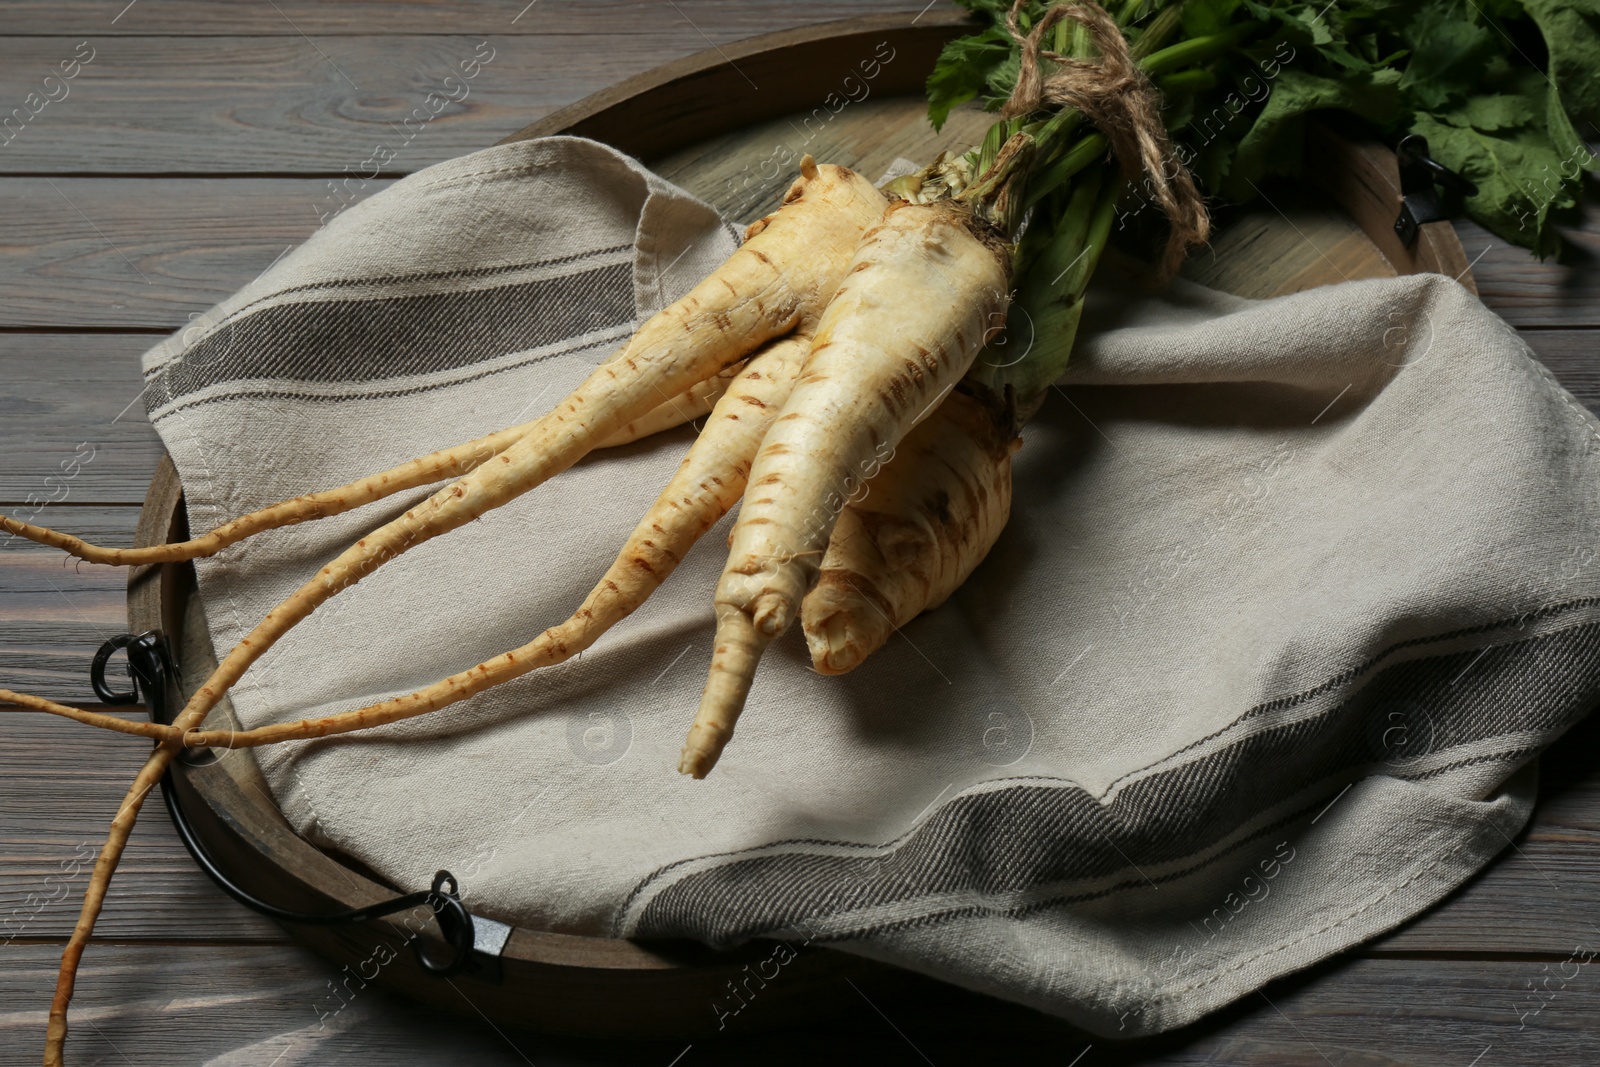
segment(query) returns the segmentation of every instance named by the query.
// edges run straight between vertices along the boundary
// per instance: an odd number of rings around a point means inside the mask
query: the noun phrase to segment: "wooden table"
[[[9,0],[0,12],[0,115],[18,106],[65,60],[78,72],[36,116],[0,135],[0,510],[17,515],[48,499],[37,520],[108,543],[127,543],[160,447],[140,404],[139,353],[253,277],[314,230],[343,187],[364,195],[413,170],[490,144],[542,114],[642,70],[711,45],[808,22],[886,11],[917,17],[920,0],[814,0],[810,3],[596,0],[218,3],[213,0]],[[1581,727],[1544,759],[1542,799],[1532,825],[1485,874],[1426,916],[1376,943],[1269,988],[1190,1030],[1133,1046],[1089,1038],[1034,1012],[937,986],[886,1015],[872,1004],[799,1033],[763,1034],[735,1025],[717,1041],[628,1046],[495,1030],[442,985],[438,1008],[403,1003],[370,988],[321,1023],[312,1002],[328,997],[334,969],[216,891],[192,865],[157,807],[137,829],[80,977],[70,1061],[77,1064],[521,1064],[869,1061],[950,1064],[1036,1056],[1054,1063],[1429,1065],[1571,1064],[1600,1060],[1600,964],[1565,963],[1600,950],[1600,724]],[[66,722],[0,707],[8,728],[0,764],[0,1064],[37,1062],[59,952],[76,915],[85,871],[144,746]],[[82,703],[90,652],[124,625],[124,576],[15,541],[0,547],[0,684]],[[1585,404],[1600,405],[1600,212],[1591,210],[1568,265],[1544,264],[1468,222],[1458,226],[1482,293]],[[436,116],[402,125],[440,80],[484,41],[494,50],[465,97]],[[375,178],[361,171],[377,141],[404,147]]]

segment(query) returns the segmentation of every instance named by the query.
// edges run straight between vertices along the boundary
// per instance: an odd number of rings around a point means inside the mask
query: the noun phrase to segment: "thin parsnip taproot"
[[[1009,518],[1012,494],[1011,463],[1022,439],[1009,436],[993,407],[957,390],[907,435],[883,469],[867,485],[865,498],[846,505],[832,531],[817,582],[801,603],[801,622],[815,670],[832,676],[851,671],[921,611],[937,609],[966,579],[991,549]]]
[[[400,516],[357,541],[264,618],[225,658],[194,694],[180,716],[203,715],[274,642],[326,600],[408,549],[452,530],[526,492],[575,463],[615,431],[655,407],[659,399],[713,376],[770,340],[814,321],[843,275],[861,233],[883,206],[883,197],[848,168],[819,166],[806,156],[801,175],[785,198],[785,207],[710,276],[682,298],[647,321],[618,355],[597,368],[575,391],[493,458]]]
[[[842,167],[819,167],[807,156],[802,174],[769,224],[691,292],[647,321],[618,355],[600,366],[571,394],[498,455],[392,521],[360,539],[270,613],[222,661],[182,713],[204,712],[282,635],[333,595],[412,547],[457,528],[537,486],[576,462],[618,429],[655,407],[661,395],[671,395],[718,373],[768,341],[814,321],[850,261],[850,252],[883,197],[861,177]]]
[[[138,719],[123,719],[114,715],[89,711],[35,696],[0,688],[0,705],[8,704],[21,708],[53,714],[89,725],[113,731],[158,740],[177,739],[181,735],[170,726]]]
[[[322,718],[275,724],[244,731],[196,729],[185,733],[171,726],[87,711],[33,696],[0,689],[0,702],[59,715],[90,725],[157,740],[179,740],[187,747],[244,748],[353,732],[438,710],[539,668],[561,663],[587,649],[615,624],[638,608],[675,569],[691,547],[739,501],[756,448],[787,396],[811,343],[805,335],[791,334],[773,341],[739,368],[674,475],[581,607],[569,618],[523,646],[406,695]]]
[[[676,396],[668,398],[638,418],[631,421],[600,443],[599,448],[618,447],[681,426],[709,413],[744,366],[740,363],[729,367],[702,382],[696,383]]]
[[[1009,289],[1009,251],[984,222],[963,205],[949,201],[917,206],[897,199],[862,240],[845,279],[823,315],[799,381],[758,452],[715,599],[717,625],[709,680],[680,758],[679,770],[700,779],[711,770],[730,736],[765,647],[787,629],[817,577],[830,534],[845,503],[870,479],[918,418],[964,374],[990,335],[1003,324]]]
[[[186,746],[240,748],[347,733],[429,713],[545,666],[559,664],[590,648],[597,639],[637,608],[668,578],[694,544],[739,502],[759,442],[781,410],[810,345],[809,338],[794,333],[771,342],[745,365],[720,399],[671,480],[633,532],[607,572],[574,615],[523,646],[409,694],[357,709],[317,719],[275,724],[244,731],[194,730],[182,737]]]
[[[530,421],[447,449],[440,450],[334,489],[308,493],[234,519],[201,536],[186,541],[134,548],[119,548],[94,545],[72,535],[0,516],[0,530],[58,549],[87,562],[115,566],[133,566],[184,561],[208,557],[255,534],[340,514],[399,492],[467,474],[505,450],[536,424]]]
[[[669,397],[745,358],[768,341],[798,329],[808,333],[836,289],[863,231],[882,214],[884,199],[864,178],[847,168],[818,165],[808,156],[782,204],[719,269],[685,296],[647,321],[618,355],[600,366],[570,395],[501,453],[347,549],[268,615],[230,651],[174,719],[173,726],[184,733],[198,726],[223,695],[281,636],[328,599],[408,549],[457,528],[533,488],[573,464],[617,430]],[[141,770],[113,825],[86,892],[80,917],[65,948],[47,1028],[46,1065],[60,1066],[77,967],[143,799],[180,749],[175,741],[162,741]]]
[[[448,448],[439,450],[337,488],[307,493],[234,519],[199,537],[180,542],[134,548],[97,546],[73,535],[0,515],[0,530],[61,551],[86,562],[114,566],[138,566],[206,558],[257,533],[337,515],[404,491],[465,474],[497,456],[532,428],[537,419]],[[596,447],[615,447],[682,425],[708,413],[742,366],[741,362],[692,385],[619,429]]]

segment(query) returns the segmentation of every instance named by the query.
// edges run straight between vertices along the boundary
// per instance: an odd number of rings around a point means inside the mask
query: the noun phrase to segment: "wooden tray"
[[[941,14],[863,18],[774,34],[719,48],[666,65],[558,111],[506,140],[570,133],[605,141],[652,164],[658,172],[744,222],[773,208],[803,153],[851,166],[875,180],[898,156],[918,161],[981,136],[990,118],[970,107],[957,112],[939,135],[925,121],[921,87],[942,44],[970,28],[962,17]],[[714,1005],[770,947],[757,945],[725,954],[686,943],[652,944],[517,929],[476,970],[453,977],[454,989],[426,972],[404,950],[381,971],[380,984],[470,1015],[480,1011],[497,1023],[607,1036],[698,1036],[718,1029]],[[1448,223],[1426,225],[1413,249],[1402,247],[1392,228],[1401,200],[1394,156],[1380,145],[1344,141],[1323,128],[1309,138],[1315,172],[1331,179],[1323,193],[1274,191],[1272,201],[1229,216],[1209,252],[1196,257],[1186,273],[1211,286],[1258,298],[1342,280],[1433,270],[1473,283],[1461,247]],[[175,770],[176,788],[202,841],[224,871],[257,896],[290,908],[315,912],[366,906],[421,887],[388,887],[351,860],[331,856],[297,837],[276,807],[252,757],[244,751],[181,763]],[[839,978],[846,975],[875,999],[906,995],[928,980],[840,953],[804,951],[760,997],[761,1010],[739,1024],[774,1026],[817,1018],[859,995]],[[161,628],[186,652],[186,675],[206,670],[211,651],[189,564],[139,569],[129,579],[129,619],[132,632]],[[399,925],[378,921],[359,927],[289,927],[293,935],[341,965],[357,970],[381,942],[399,943]],[[140,546],[187,537],[182,491],[170,459],[163,459],[147,495],[136,539]],[[207,726],[233,726],[226,705],[214,712]]]

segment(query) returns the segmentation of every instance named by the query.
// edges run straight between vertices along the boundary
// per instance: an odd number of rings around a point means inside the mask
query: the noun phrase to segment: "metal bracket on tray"
[[[1394,228],[1402,243],[1409,248],[1416,240],[1420,227],[1426,223],[1448,219],[1450,215],[1441,202],[1437,187],[1466,196],[1476,195],[1479,191],[1474,183],[1431,158],[1427,139],[1413,133],[1401,139],[1396,149],[1401,184],[1402,204]]]
[[[431,910],[445,941],[453,950],[448,959],[437,960],[428,954],[419,938],[411,937],[415,956],[424,971],[443,978],[470,969],[491,980],[499,980],[499,951],[506,938],[494,936],[503,925],[482,919],[485,945],[479,946],[474,920],[460,900],[458,883],[447,869],[436,874],[429,890],[411,893],[368,907],[319,914],[288,910],[257,899],[223,873],[205,850],[183,812],[173,787],[170,764],[161,782],[166,808],[181,841],[198,866],[229,896],[254,911],[285,923],[326,926],[359,923],[426,905]],[[152,722],[171,724],[181,692],[177,667],[166,635],[154,630],[135,635],[120,635],[105,642],[97,652],[91,664],[91,684],[98,698],[107,705],[133,705],[143,696]],[[116,651],[125,651],[131,688],[125,692],[112,691],[106,680],[106,668]]]

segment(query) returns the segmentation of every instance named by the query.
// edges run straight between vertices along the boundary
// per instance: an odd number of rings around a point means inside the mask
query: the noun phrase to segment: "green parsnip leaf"
[[[1557,87],[1571,115],[1593,122],[1600,122],[1600,0],[1524,0],[1523,6],[1542,34],[1549,54],[1548,75]]]
[[[1243,0],[1188,0],[1182,10],[1182,35],[1187,38],[1207,36],[1221,31],[1231,23]]]
[[[976,35],[958,38],[945,45],[926,84],[929,106],[929,118],[936,130],[942,127],[952,109],[976,98],[988,87],[989,80],[998,68],[1009,60],[1014,64],[1012,40],[1005,31],[997,27],[992,27]]]
[[[1427,138],[1432,156],[1476,183],[1480,193],[1469,201],[1473,216],[1487,228],[1508,241],[1529,247],[1541,257],[1555,253],[1560,240],[1549,225],[1551,214],[1574,206],[1577,201],[1560,171],[1562,161],[1541,128],[1492,133],[1448,124],[1426,114],[1417,116],[1413,130]]]
[[[1443,113],[1441,117],[1452,124],[1488,132],[1528,127],[1540,120],[1543,101],[1532,101],[1525,97],[1502,94],[1492,94],[1468,99],[1464,104]]]
[[[1167,47],[1231,32],[1226,53],[1188,51],[1159,69],[1167,96],[1164,116],[1186,162],[1210,195],[1248,201],[1264,176],[1297,173],[1302,165],[1304,119],[1311,112],[1337,110],[1360,116],[1392,141],[1409,130],[1426,135],[1437,159],[1475,181],[1481,192],[1465,201],[1467,213],[1496,233],[1546,256],[1560,248],[1556,225],[1570,218],[1583,190],[1583,172],[1600,169],[1581,132],[1600,122],[1600,0],[1182,0],[1181,14],[1161,15],[1181,0],[1147,0],[1135,10],[1126,0],[1108,5],[1136,41],[1163,17],[1177,32],[1163,41]],[[990,28],[947,47],[930,81],[930,117],[941,125],[952,107],[977,98],[993,107],[1008,94],[1017,77],[1017,49],[1003,28],[1009,0],[958,0],[989,19]],[[1046,11],[1046,0],[1028,0],[1020,21],[1029,26]]]
[[[1238,143],[1222,193],[1231,200],[1247,200],[1254,196],[1252,184],[1269,174],[1290,174],[1298,172],[1303,154],[1303,119],[1312,110],[1342,109],[1381,123],[1391,123],[1402,111],[1399,92],[1400,73],[1392,68],[1329,79],[1285,68],[1274,84],[1262,111]]]
[[[1464,0],[1434,0],[1421,8],[1403,34],[1413,51],[1399,84],[1419,108],[1434,111],[1467,97],[1481,81],[1485,65],[1502,45],[1494,30],[1476,21],[1476,9],[1468,7]]]

